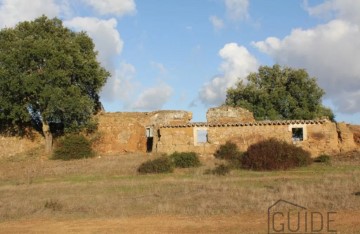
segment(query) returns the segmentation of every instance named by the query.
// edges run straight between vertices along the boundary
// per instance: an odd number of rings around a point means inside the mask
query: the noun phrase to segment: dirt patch
[[[208,217],[194,216],[155,216],[133,217],[120,218],[100,219],[53,220],[37,219],[14,221],[4,222],[0,223],[0,233],[93,233],[184,233],[266,233],[267,229],[267,217],[266,213],[247,213],[243,214],[230,216],[214,216]],[[360,211],[356,212],[338,212],[335,217],[334,225],[332,227],[340,233],[360,233]]]
[[[267,218],[262,214],[244,214],[230,217],[225,216],[203,217],[177,216],[157,216],[135,217],[124,218],[102,219],[89,219],[67,220],[26,220],[6,222],[0,223],[0,233],[50,233],[78,233],[164,233],[252,233],[265,232],[267,227],[263,225]]]

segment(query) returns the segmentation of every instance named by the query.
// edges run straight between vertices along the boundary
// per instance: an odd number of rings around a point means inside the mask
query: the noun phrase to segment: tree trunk
[[[53,137],[51,132],[50,129],[49,125],[45,123],[43,123],[43,125],[42,129],[45,139],[45,151],[48,155],[49,154],[52,152],[53,141]]]

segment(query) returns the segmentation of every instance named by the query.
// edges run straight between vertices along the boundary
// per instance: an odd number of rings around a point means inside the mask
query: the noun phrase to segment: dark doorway
[[[152,152],[153,146],[153,137],[147,137],[147,150],[148,154],[150,152]]]
[[[146,130],[147,143],[146,144],[147,152],[152,152],[153,148],[153,140],[154,142],[153,133],[153,128],[149,127],[147,127]]]

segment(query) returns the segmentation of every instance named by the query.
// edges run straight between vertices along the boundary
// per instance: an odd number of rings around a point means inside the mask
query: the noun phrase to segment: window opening
[[[207,143],[208,141],[208,131],[205,129],[199,129],[196,131],[197,135],[197,143]]]
[[[303,132],[303,128],[292,128],[292,137],[293,141],[303,141],[304,137]]]

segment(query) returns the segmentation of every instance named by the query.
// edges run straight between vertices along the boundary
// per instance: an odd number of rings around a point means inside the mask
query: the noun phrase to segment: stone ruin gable
[[[112,154],[132,152],[147,152],[148,142],[148,138],[146,134],[147,129],[151,129],[151,133],[153,134],[153,145],[156,147],[158,127],[161,124],[186,124],[192,119],[192,112],[180,111],[156,111],[154,112],[128,112],[106,113],[102,113],[97,116],[98,120],[98,132],[99,136],[94,147],[95,151],[101,154]]]
[[[185,124],[189,123],[192,119],[192,113],[187,111],[178,110],[176,111],[166,110],[162,110],[160,111],[156,111],[148,113],[150,117],[150,123],[154,126],[178,124]]]
[[[206,117],[207,119],[207,123],[244,123],[255,122],[255,120],[252,112],[251,112],[246,109],[238,107],[224,106],[219,106],[221,107],[211,108],[207,111]]]
[[[192,151],[207,155],[215,153],[219,146],[230,140],[237,144],[241,151],[246,151],[249,146],[260,141],[273,138],[292,143],[309,151],[313,157],[317,156],[324,153],[329,154],[335,154],[339,152],[339,146],[337,129],[336,124],[327,120],[293,120],[291,121],[264,121],[244,123],[191,123],[184,125],[174,125],[162,126],[160,129],[161,137],[157,145],[158,152],[167,153],[171,153],[175,151]],[[196,139],[196,135],[199,130],[207,132],[207,142],[198,143]],[[298,141],[293,139],[293,128],[297,129],[301,128],[303,132],[303,139]]]
[[[98,130],[99,138],[96,142],[94,146],[95,151],[101,154],[111,154],[131,152],[142,152],[146,150],[146,139],[145,132],[143,124],[146,124],[148,117],[146,113],[137,113],[103,113],[98,116]]]

